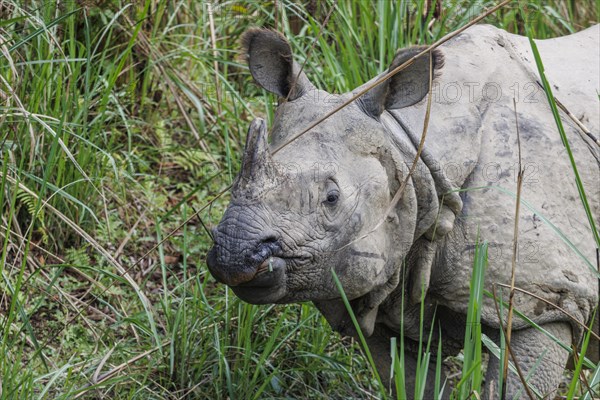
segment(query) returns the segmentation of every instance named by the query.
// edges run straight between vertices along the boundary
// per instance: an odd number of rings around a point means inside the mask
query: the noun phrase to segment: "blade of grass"
[[[520,213],[520,206],[521,192],[523,180],[523,172],[521,154],[521,148],[517,109],[516,108],[516,99],[513,97],[513,102],[516,128],[517,138],[518,162],[517,185],[513,237],[513,244],[511,265],[510,289],[506,325],[506,333],[504,337],[507,349],[510,345],[512,330],[512,319],[513,315],[516,271],[518,244],[518,233]],[[504,357],[504,361],[502,377],[503,377],[502,386],[502,393],[504,397],[506,393],[506,387],[508,379],[508,357]],[[518,361],[514,360],[515,364]],[[524,386],[527,383],[523,382]]]
[[[464,342],[464,355],[463,370],[461,382],[457,386],[460,399],[464,399],[468,398],[471,392],[476,391],[481,394],[482,373],[481,344],[481,309],[483,298],[483,291],[485,272],[487,266],[488,242],[478,243],[475,246],[473,269],[470,285],[470,289],[469,302],[467,312],[467,319]]]
[[[9,51],[13,52],[24,44],[28,42],[32,39],[42,34],[42,33],[59,24],[71,16],[75,14],[81,10],[80,8],[77,9],[60,16],[52,21],[48,24],[36,30],[30,34],[26,36],[14,44],[13,46],[9,47]]]

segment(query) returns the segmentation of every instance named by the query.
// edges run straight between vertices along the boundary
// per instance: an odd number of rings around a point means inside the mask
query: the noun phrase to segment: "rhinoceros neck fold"
[[[435,158],[426,145],[422,150],[420,158],[426,166],[432,177],[439,198],[443,200],[443,204],[449,207],[456,216],[462,211],[462,201],[456,190],[457,189],[444,173],[439,162]],[[397,112],[390,113],[396,122],[400,125],[415,148],[418,148],[421,139],[419,134],[417,137],[417,130]]]
[[[462,201],[452,183],[445,175],[443,169],[425,145],[422,150],[411,178],[412,185],[417,203],[417,217],[413,244],[405,256],[408,273],[408,304],[414,305],[422,301],[422,293],[426,293],[430,284],[436,251],[441,240],[453,229],[455,220],[462,210]],[[383,113],[381,120],[389,137],[389,141],[397,153],[401,154],[409,169],[415,159],[420,139],[416,134],[418,130],[396,113]],[[416,258],[413,254],[420,254]]]
[[[462,211],[462,202],[453,184],[448,180],[439,164],[425,146],[422,150],[415,169],[411,177],[417,200],[417,224],[415,232],[415,240],[425,234],[431,239],[435,237],[442,237],[453,227],[454,218]],[[381,120],[389,136],[389,140],[394,149],[404,157],[408,168],[410,168],[415,158],[420,139],[414,134],[415,128],[394,113],[383,113]]]

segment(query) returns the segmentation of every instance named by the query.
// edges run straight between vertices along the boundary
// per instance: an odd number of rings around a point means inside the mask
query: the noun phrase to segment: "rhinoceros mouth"
[[[286,260],[278,257],[270,257],[261,264],[257,271],[255,276],[249,281],[231,287],[235,294],[243,300],[249,303],[256,304],[262,304],[275,303],[285,295],[287,290],[286,285]]]

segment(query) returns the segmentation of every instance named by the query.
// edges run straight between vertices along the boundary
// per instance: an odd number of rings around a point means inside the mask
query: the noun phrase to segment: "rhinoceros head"
[[[402,149],[392,144],[381,117],[385,108],[398,108],[410,106],[423,98],[429,84],[429,59],[425,57],[322,122],[305,134],[288,143],[296,135],[351,97],[352,93],[333,95],[315,88],[293,60],[288,42],[275,31],[251,30],[244,37],[250,70],[259,85],[287,100],[278,105],[269,144],[265,122],[257,118],[249,128],[241,171],[233,186],[230,203],[219,225],[214,231],[214,246],[208,254],[207,263],[210,271],[217,280],[230,286],[239,297],[250,303],[285,303],[312,300],[323,309],[327,303],[341,298],[332,276],[332,269],[336,272],[349,299],[368,299],[369,295],[396,285],[404,256],[423,229],[419,227],[418,206],[412,179],[409,183],[399,204],[376,229],[414,158],[414,149]],[[415,50],[398,54],[391,67],[396,67],[415,54]],[[414,87],[426,89],[403,94],[399,86],[412,81]]]

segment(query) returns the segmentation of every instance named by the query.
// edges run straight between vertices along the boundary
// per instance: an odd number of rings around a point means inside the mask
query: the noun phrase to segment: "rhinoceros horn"
[[[267,132],[265,120],[258,118],[251,123],[248,131],[245,148],[243,156],[241,171],[234,187],[234,197],[250,199],[256,198],[266,187],[276,179],[277,175],[277,171],[273,163],[267,140]]]

